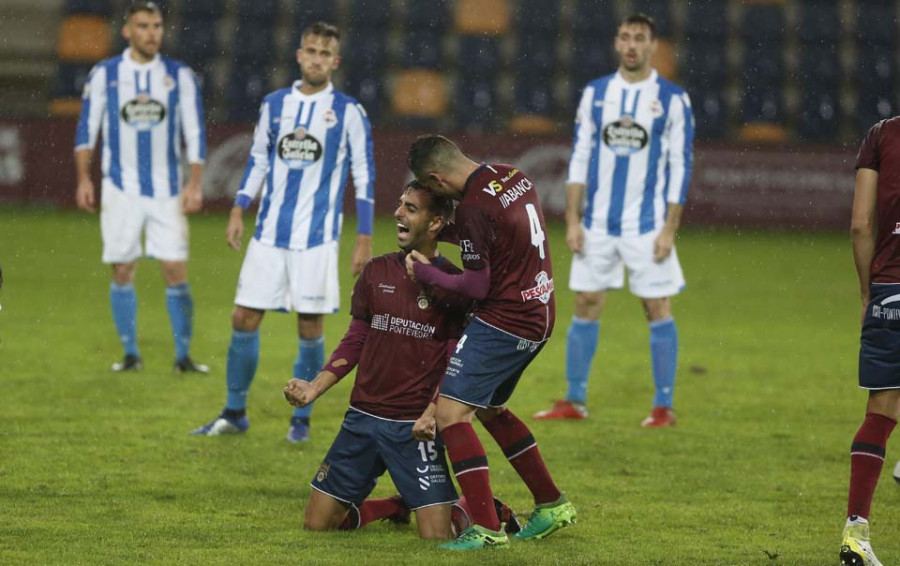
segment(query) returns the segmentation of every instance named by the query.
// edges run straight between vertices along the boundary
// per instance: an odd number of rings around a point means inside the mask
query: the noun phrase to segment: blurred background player
[[[533,495],[536,506],[524,528],[514,536],[520,539],[542,538],[575,521],[576,510],[555,485],[528,426],[504,406],[512,394],[521,375],[549,338],[555,319],[552,267],[541,205],[533,183],[517,169],[506,165],[479,164],[467,158],[453,142],[440,135],[420,136],[408,151],[408,165],[418,181],[438,193],[460,201],[455,212],[455,223],[464,269],[461,274],[450,274],[431,264],[427,256],[413,251],[405,258],[410,275],[423,284],[452,291],[477,301],[473,317],[451,356],[441,387],[435,417],[455,474],[467,501],[474,524],[443,548],[465,550],[509,545],[494,506],[485,451],[471,424],[475,412]]]
[[[859,386],[869,391],[865,417],[852,442],[850,482],[846,523],[840,552],[841,564],[847,566],[880,566],[870,545],[868,517],[873,496],[886,456],[886,444],[900,416],[900,294],[900,241],[897,220],[900,216],[900,165],[894,157],[900,146],[900,118],[895,117],[877,123],[868,132],[859,150],[856,165],[857,172],[852,213],[851,237],[863,308],[859,361]]]
[[[674,244],[691,175],[694,124],[688,95],[679,87],[661,78],[649,63],[657,45],[654,20],[642,14],[631,14],[620,24],[614,45],[620,61],[617,72],[589,83],[583,93],[576,117],[576,135],[567,179],[566,238],[573,255],[569,287],[575,292],[574,316],[567,334],[566,378],[568,383],[567,397],[548,410],[533,415],[537,419],[581,419],[587,416],[586,404],[588,376],[599,336],[599,321],[608,289],[622,288],[627,266],[630,291],[641,299],[650,327],[650,347],[656,392],[651,413],[641,426],[663,427],[675,424],[672,402],[678,354],[678,338],[669,298],[683,290],[684,280]],[[587,204],[582,216],[581,208],[587,190]]]
[[[166,303],[175,340],[175,371],[208,373],[208,366],[192,362],[189,351],[193,328],[193,305],[186,269],[188,253],[188,225],[185,215],[202,209],[202,178],[206,147],[201,94],[193,71],[182,63],[159,55],[163,34],[163,20],[160,8],[153,2],[135,2],[127,6],[122,34],[129,46],[122,54],[96,64],[84,89],[82,107],[76,133],[75,159],[77,175],[76,203],[80,209],[96,212],[96,193],[90,174],[91,155],[101,128],[103,137],[101,223],[104,262],[112,265],[111,303],[114,322],[124,349],[124,359],[111,367],[115,371],[141,370],[142,363],[137,344],[136,329],[137,302],[134,287],[136,260],[142,255],[141,236],[146,233],[146,255],[159,260],[166,285]],[[186,143],[190,174],[182,187],[181,152],[182,135]]]
[[[357,276],[372,254],[371,234],[373,221],[374,163],[371,130],[364,108],[352,98],[334,89],[330,78],[340,63],[340,37],[336,27],[320,21],[305,28],[296,55],[303,79],[266,96],[262,103],[245,174],[226,228],[228,244],[238,251],[244,230],[242,214],[265,185],[253,235],[239,277],[232,320],[233,331],[227,359],[227,397],[223,413],[191,434],[210,435],[245,432],[250,424],[246,415],[246,399],[259,359],[259,329],[265,310],[292,310],[298,313],[299,349],[293,372],[294,377],[308,381],[314,378],[324,362],[323,314],[337,312],[339,305],[338,268],[339,239],[342,222],[342,204],[348,169],[352,172],[356,195],[358,233],[352,259],[352,273]],[[289,442],[308,441],[311,404],[294,409],[287,436]]]
[[[355,285],[352,298],[350,327],[323,370],[310,382],[293,378],[284,390],[286,399],[297,408],[307,406],[355,368],[359,367],[342,427],[311,484],[312,488],[306,509],[305,528],[312,530],[359,528],[375,519],[390,518],[404,520],[414,510],[421,538],[450,539],[451,504],[457,500],[440,439],[435,438],[434,399],[450,353],[461,333],[471,302],[463,297],[420,285],[406,276],[405,255],[414,249],[432,261],[442,271],[459,274],[459,270],[437,252],[437,236],[453,213],[452,199],[434,194],[414,181],[405,187],[394,215],[397,221],[397,242],[402,251],[383,255],[368,262]],[[364,501],[385,470],[389,471],[401,497]]]

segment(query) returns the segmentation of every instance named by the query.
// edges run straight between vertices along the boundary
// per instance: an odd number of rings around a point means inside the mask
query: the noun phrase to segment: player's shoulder
[[[103,70],[107,70],[116,67],[123,62],[123,54],[118,54],[102,60],[96,63],[92,69],[92,73],[102,69]]]
[[[657,82],[659,85],[661,94],[665,93],[677,96],[681,96],[686,94],[686,90],[679,85],[659,75],[657,77]]]
[[[586,88],[592,88],[596,90],[603,90],[615,77],[617,73],[611,73],[606,75],[596,78],[587,83]]]
[[[400,267],[405,271],[405,266],[403,252],[392,252],[370,258],[364,265],[361,276],[368,276],[373,273],[378,273],[383,274],[385,271]]]
[[[893,136],[900,132],[900,116],[896,116],[879,121],[870,128],[879,133],[891,133]]]
[[[277,101],[281,101],[291,93],[292,87],[285,87],[271,92],[264,96],[263,102],[268,103],[276,102]]]

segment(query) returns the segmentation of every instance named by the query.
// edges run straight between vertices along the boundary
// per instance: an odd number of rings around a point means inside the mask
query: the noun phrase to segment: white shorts
[[[595,292],[610,289],[619,289],[623,287],[626,266],[628,270],[629,287],[632,294],[641,298],[662,298],[677,295],[684,287],[685,281],[675,248],[666,259],[658,263],[653,260],[654,243],[659,231],[637,236],[615,237],[586,230],[583,253],[573,255],[570,277],[570,289],[579,292]]]
[[[285,310],[308,314],[325,314],[337,312],[340,302],[338,274],[338,259],[339,241],[333,241],[302,251],[273,247],[252,239],[247,249],[237,285],[235,304],[244,307],[263,310]]]
[[[111,182],[104,180],[102,187],[101,211],[100,215],[103,246],[102,262],[107,263],[129,263],[143,256],[142,235],[146,229],[146,256],[165,261],[186,261],[188,257],[188,246],[189,232],[187,219],[182,212],[180,196],[165,198],[152,198],[130,195],[115,187]]]

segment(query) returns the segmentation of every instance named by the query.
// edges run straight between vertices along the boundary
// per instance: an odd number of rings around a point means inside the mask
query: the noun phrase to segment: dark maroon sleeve
[[[880,137],[881,129],[883,122],[878,122],[870,128],[865,138],[860,147],[857,158],[855,169],[865,168],[879,171],[880,165],[878,147]]]
[[[466,271],[482,269],[490,264],[490,256],[489,252],[493,234],[490,219],[481,209],[473,205],[460,205],[456,212],[456,220],[458,225],[459,243],[463,267]]]
[[[439,288],[456,293],[475,300],[481,300],[487,297],[490,286],[490,268],[486,266],[478,270],[466,269],[460,274],[452,274],[444,272],[436,266],[415,261],[413,268],[416,280],[423,284]]]
[[[334,373],[339,380],[345,376],[359,363],[370,327],[366,321],[354,317],[341,341],[325,365],[323,369]]]

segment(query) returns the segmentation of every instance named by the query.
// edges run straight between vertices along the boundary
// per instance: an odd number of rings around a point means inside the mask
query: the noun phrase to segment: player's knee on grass
[[[259,327],[265,311],[240,306],[236,306],[232,315],[232,326],[234,330],[245,332],[255,332]]]
[[[415,511],[419,534],[422,539],[450,539],[452,536],[450,525],[450,504],[442,504],[421,508]]]
[[[312,490],[305,510],[304,529],[311,531],[322,531],[337,530],[347,516],[348,510],[344,505],[331,497],[320,492]]]

